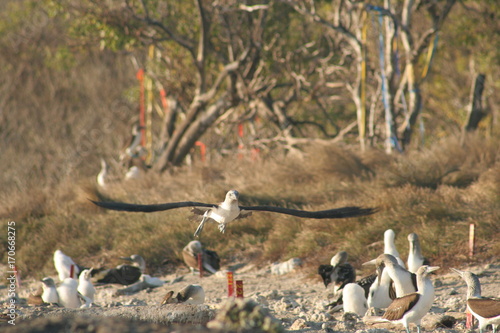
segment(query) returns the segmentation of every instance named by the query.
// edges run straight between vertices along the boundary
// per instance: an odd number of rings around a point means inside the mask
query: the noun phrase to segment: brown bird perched
[[[216,252],[214,251],[203,249],[202,244],[198,241],[195,240],[190,242],[183,248],[182,253],[184,261],[194,275],[194,270],[198,270],[198,254],[202,254],[202,266],[204,270],[214,275],[220,268],[220,259]]]

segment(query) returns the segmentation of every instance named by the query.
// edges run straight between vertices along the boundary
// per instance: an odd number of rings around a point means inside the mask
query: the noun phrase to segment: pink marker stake
[[[472,258],[474,254],[475,242],[475,224],[473,223],[470,224],[469,235],[469,258]]]
[[[474,326],[474,318],[472,314],[467,310],[466,311],[466,328],[468,329],[472,329]]]
[[[203,269],[202,258],[202,254],[200,253],[197,254],[198,265],[199,275],[201,279],[203,276]]]
[[[236,280],[236,297],[239,298],[243,298],[243,281],[241,280]]]
[[[233,297],[234,295],[234,285],[233,272],[227,272],[227,281],[228,293],[228,297]]]

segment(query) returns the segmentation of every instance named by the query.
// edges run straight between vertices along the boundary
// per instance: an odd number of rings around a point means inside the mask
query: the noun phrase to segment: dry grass
[[[217,250],[226,264],[240,260],[252,260],[260,265],[297,256],[306,260],[306,268],[328,262],[333,253],[341,249],[347,250],[353,262],[359,264],[376,256],[383,248],[382,239],[384,230],[393,228],[397,235],[396,244],[404,258],[407,254],[407,233],[416,232],[420,235],[425,255],[445,267],[458,262],[467,262],[467,244],[469,224],[476,223],[478,248],[482,249],[475,259],[479,261],[498,257],[500,249],[496,241],[500,235],[499,212],[500,165],[496,161],[500,149],[485,141],[482,145],[465,147],[463,154],[469,156],[488,156],[488,158],[470,158],[455,164],[459,169],[467,167],[479,171],[470,186],[441,184],[426,186],[420,183],[414,184],[413,179],[424,179],[425,164],[429,169],[437,162],[428,156],[437,156],[436,152],[428,150],[405,157],[384,158],[388,165],[362,163],[373,159],[339,147],[332,149],[326,158],[324,148],[309,150],[307,160],[287,158],[257,162],[226,159],[216,166],[218,181],[206,180],[206,167],[181,168],[172,174],[149,174],[142,180],[130,183],[116,182],[106,193],[101,193],[87,181],[63,182],[50,190],[38,189],[29,193],[18,193],[11,198],[9,205],[2,213],[3,219],[16,219],[18,231],[17,241],[18,247],[17,255],[20,270],[38,277],[53,273],[51,255],[58,247],[85,265],[117,264],[116,256],[140,253],[147,259],[151,272],[161,272],[163,260],[180,264],[180,249],[191,240],[197,223],[188,221],[189,211],[185,209],[152,214],[112,212],[99,209],[88,202],[87,198],[108,198],[144,203],[178,201],[190,199],[199,201],[220,202],[229,188],[240,190],[242,204],[272,204],[316,210],[347,205],[377,206],[382,209],[374,216],[341,220],[303,220],[294,217],[268,213],[256,213],[251,217],[230,225],[223,236],[212,224],[206,227],[200,239],[207,247]],[[407,182],[394,183],[392,176],[397,173]],[[458,154],[459,148],[447,142],[451,154]],[[440,159],[449,160],[441,151]],[[481,154],[473,150],[480,146]],[[223,169],[227,165],[232,165],[233,169]],[[410,163],[417,168],[406,168]]]
[[[463,147],[456,138],[447,138],[431,147],[399,156],[389,156],[376,149],[360,154],[355,147],[333,146],[303,147],[303,156],[266,155],[259,161],[219,156],[216,149],[210,150],[211,160],[205,166],[196,160],[193,167],[182,167],[162,175],[150,173],[141,181],[125,183],[119,180],[124,171],[116,163],[118,152],[136,117],[137,86],[130,63],[125,56],[100,53],[77,56],[65,67],[55,61],[52,56],[58,45],[41,46],[34,42],[43,38],[57,42],[57,26],[46,25],[31,30],[16,44],[0,38],[4,51],[0,56],[3,77],[17,78],[0,84],[0,141],[2,172],[0,176],[0,216],[3,221],[14,220],[16,224],[16,261],[24,276],[32,275],[38,278],[53,273],[52,254],[58,247],[84,265],[118,264],[116,256],[140,253],[146,258],[151,272],[162,271],[164,259],[175,264],[180,263],[180,251],[191,239],[197,223],[188,221],[188,209],[149,214],[108,212],[89,204],[88,198],[145,203],[191,200],[210,202],[220,202],[228,189],[240,190],[242,205],[267,204],[314,210],[351,205],[380,207],[380,212],[372,216],[342,220],[308,220],[268,213],[259,213],[231,225],[223,236],[212,224],[207,226],[200,238],[206,247],[218,251],[225,264],[247,259],[261,265],[298,256],[306,260],[306,268],[328,262],[331,256],[340,249],[347,250],[353,262],[359,264],[376,256],[383,248],[382,237],[386,228],[393,228],[397,235],[396,243],[403,257],[407,255],[407,234],[414,231],[420,235],[425,255],[445,266],[468,261],[466,247],[469,224],[476,223],[478,254],[473,260],[484,261],[500,256],[500,161],[498,138],[471,137]],[[101,156],[110,161],[116,181],[105,191],[97,191],[95,182]],[[205,142],[224,142],[215,134],[209,132]],[[162,121],[155,118],[153,131],[158,135]],[[5,249],[7,233],[0,234],[0,245]]]

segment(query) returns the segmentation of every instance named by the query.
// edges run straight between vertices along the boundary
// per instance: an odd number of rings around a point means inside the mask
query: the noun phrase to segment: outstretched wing
[[[255,211],[266,211],[295,216],[303,218],[323,219],[332,218],[344,218],[362,216],[370,215],[375,213],[379,210],[375,208],[363,208],[355,206],[338,208],[326,210],[318,211],[308,211],[292,209],[282,207],[268,206],[247,206],[249,207],[240,206],[240,210]]]
[[[118,202],[105,202],[97,201],[89,200],[96,205],[107,209],[120,211],[139,212],[151,212],[162,211],[179,208],[188,207],[215,207],[218,205],[187,201],[185,202],[180,202],[157,204],[149,204],[145,205],[139,204],[134,204]]]

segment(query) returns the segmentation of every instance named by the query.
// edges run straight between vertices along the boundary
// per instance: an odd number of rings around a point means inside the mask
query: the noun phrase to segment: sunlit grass
[[[107,211],[96,207],[87,199],[114,200],[141,203],[153,203],[190,200],[216,203],[222,201],[227,190],[234,188],[241,192],[241,205],[267,204],[314,210],[353,205],[379,208],[379,212],[372,216],[337,220],[311,220],[271,213],[259,212],[229,225],[225,234],[221,234],[213,223],[207,224],[200,238],[205,247],[218,251],[225,266],[240,261],[250,261],[260,266],[294,257],[302,257],[307,271],[315,271],[314,266],[328,262],[335,251],[346,250],[354,264],[361,269],[361,263],[375,258],[383,249],[383,232],[390,227],[396,232],[396,245],[404,259],[408,253],[407,235],[415,231],[420,237],[424,254],[434,262],[445,266],[461,262],[469,262],[467,246],[470,223],[475,223],[478,252],[475,261],[487,260],[499,256],[500,180],[499,149],[491,142],[460,147],[454,139],[437,148],[403,156],[380,156],[386,163],[378,164],[373,152],[361,155],[340,147],[330,149],[320,148],[307,150],[308,159],[281,158],[256,162],[228,158],[213,166],[195,166],[160,175],[152,173],[135,182],[115,182],[105,191],[100,191],[87,179],[61,183],[53,188],[34,188],[30,194],[19,192],[13,194],[1,212],[2,217],[16,220],[19,270],[38,278],[53,273],[52,253],[59,248],[85,266],[119,265],[118,257],[139,253],[146,258],[150,272],[161,273],[163,261],[182,265],[181,249],[192,239],[198,222],[189,220],[189,208],[148,214]],[[474,180],[467,185],[462,182],[444,184],[442,175],[447,170],[474,170]]]

